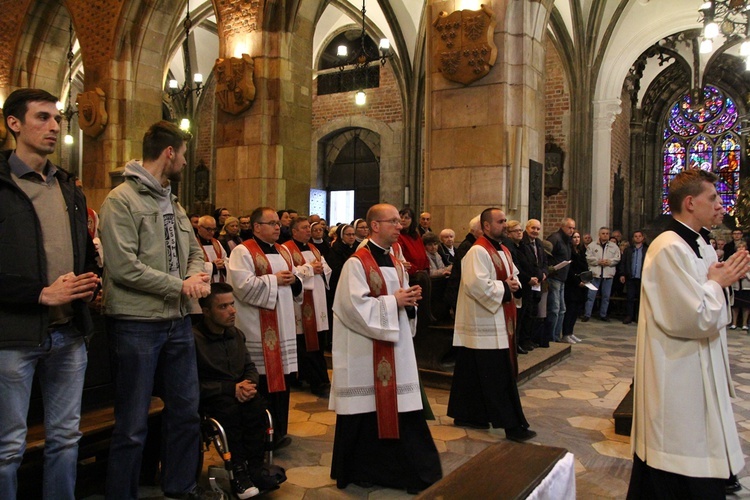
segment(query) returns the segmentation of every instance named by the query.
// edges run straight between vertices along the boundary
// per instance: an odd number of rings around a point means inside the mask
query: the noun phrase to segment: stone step
[[[614,412],[613,415],[615,422],[615,433],[619,435],[629,436],[631,432],[632,419],[633,413],[633,396],[632,383],[631,385],[631,389],[625,396]]]

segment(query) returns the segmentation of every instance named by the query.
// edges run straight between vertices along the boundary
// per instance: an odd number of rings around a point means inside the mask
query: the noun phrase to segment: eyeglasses
[[[266,225],[280,227],[281,225],[282,224],[278,221],[272,221],[268,222],[256,222],[256,224]]]
[[[377,220],[374,222],[383,223],[389,223],[395,225],[402,225],[402,223],[401,219],[395,218],[393,219],[381,220]]]
[[[206,230],[210,231],[214,231],[216,230],[216,226],[212,227],[200,226],[198,226]]]
[[[519,232],[523,232],[523,229],[519,228],[517,229],[510,230],[507,232],[513,232],[511,233]]]
[[[351,237],[355,236],[355,233],[351,232],[346,232],[342,234],[344,235],[343,236]]]

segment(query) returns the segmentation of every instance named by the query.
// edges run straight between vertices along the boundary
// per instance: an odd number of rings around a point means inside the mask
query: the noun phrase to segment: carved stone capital
[[[594,117],[594,131],[605,129],[611,131],[611,127],[617,115],[622,111],[620,99],[608,99],[610,100],[593,101]]]

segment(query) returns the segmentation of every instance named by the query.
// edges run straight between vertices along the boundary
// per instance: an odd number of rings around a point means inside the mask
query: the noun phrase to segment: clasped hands
[[[406,289],[400,288],[393,294],[396,298],[398,307],[416,306],[418,301],[422,299],[422,290],[419,285],[415,285]]]
[[[730,286],[750,272],[750,253],[746,250],[740,250],[731,255],[727,261],[715,263],[710,266],[707,274],[707,278],[717,282],[723,289]]]
[[[239,402],[243,403],[252,399],[257,393],[257,389],[255,384],[248,380],[244,380],[236,384],[235,389],[235,397]]]

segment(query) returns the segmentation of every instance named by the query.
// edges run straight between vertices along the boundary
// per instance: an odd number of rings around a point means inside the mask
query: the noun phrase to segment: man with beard
[[[190,135],[169,122],[161,121],[151,126],[143,137],[143,162],[131,161],[125,166],[123,183],[110,192],[101,208],[101,240],[106,252],[104,275],[103,311],[106,316],[115,373],[115,424],[111,442],[106,489],[107,498],[137,498],[140,469],[147,429],[148,411],[157,373],[159,377],[159,392],[165,406],[162,442],[162,487],[166,497],[199,496],[195,477],[198,461],[200,436],[198,407],[199,396],[195,349],[189,312],[190,299],[204,297],[210,292],[209,275],[203,272],[204,257],[187,215],[170,190],[170,182],[180,180],[181,172],[186,165],[185,154]]]
[[[480,220],[483,233],[467,253],[462,262],[462,275],[456,312],[453,344],[457,349],[456,361],[447,413],[457,426],[483,429],[504,428],[507,439],[521,442],[534,438],[536,433],[530,430],[522,409],[516,381],[518,370],[514,341],[516,318],[515,295],[521,293],[521,285],[517,278],[519,272],[513,263],[509,250],[500,243],[507,222],[504,212],[496,208],[488,208],[481,213]]]

